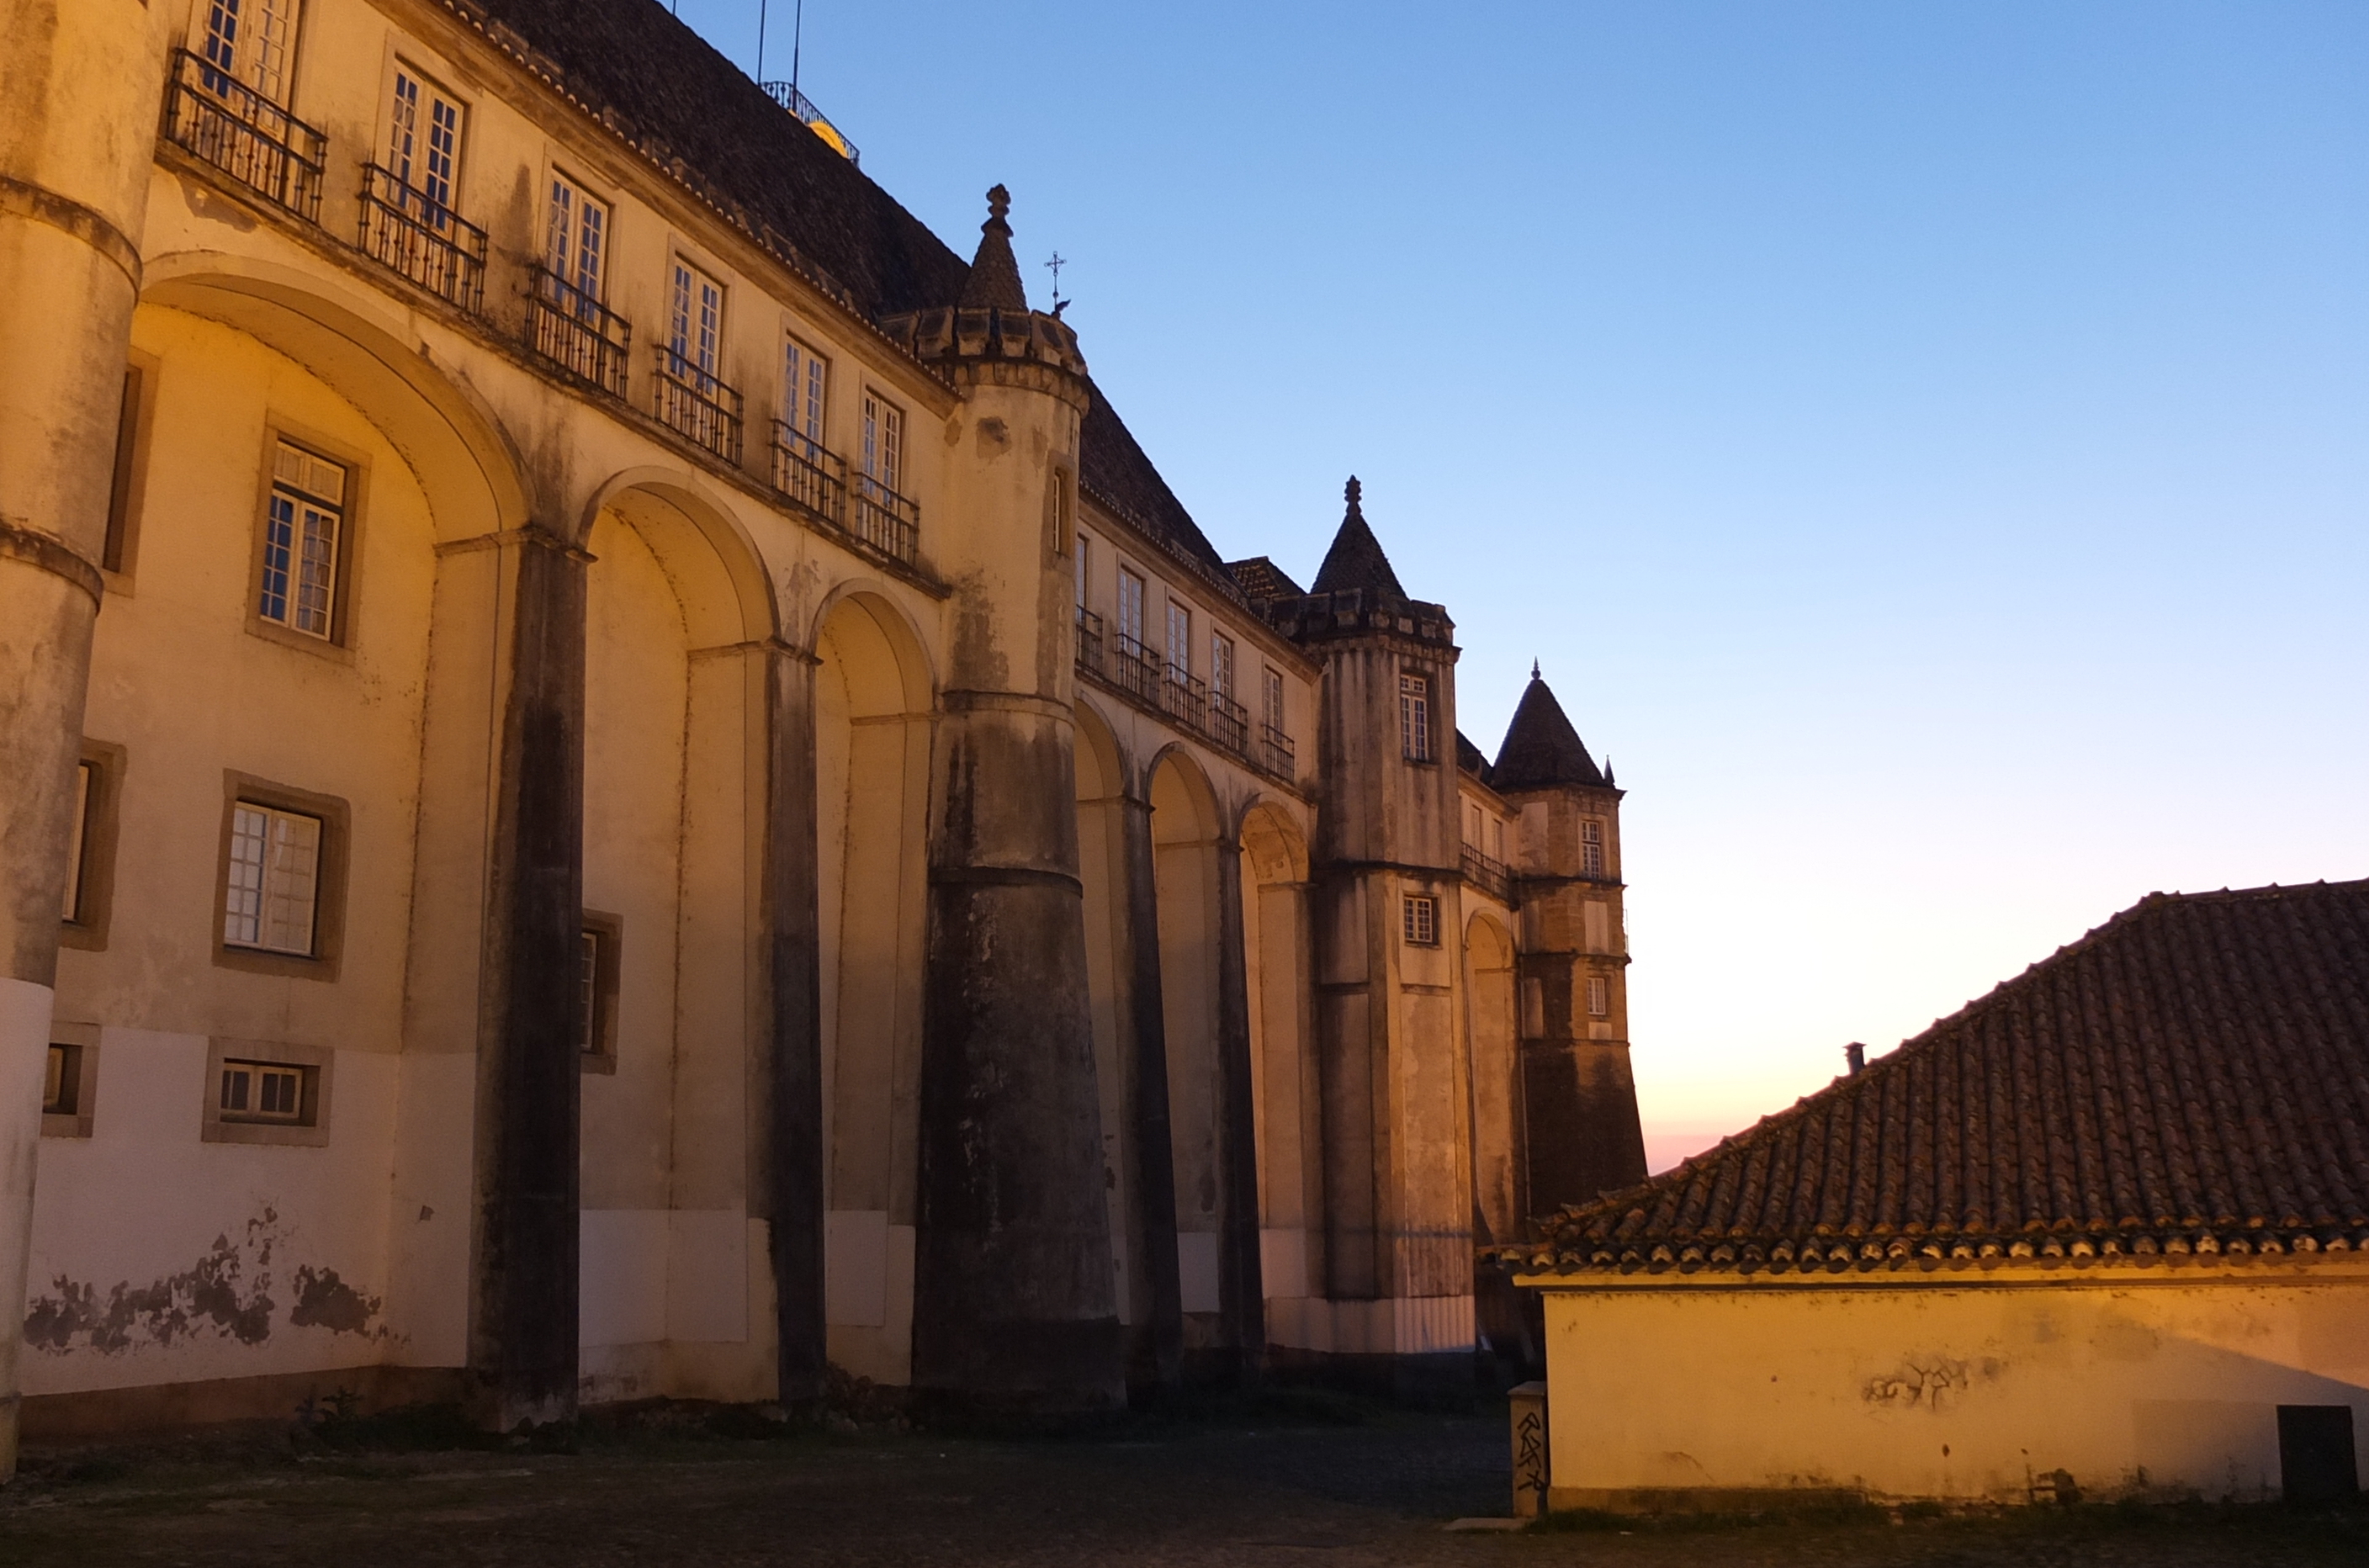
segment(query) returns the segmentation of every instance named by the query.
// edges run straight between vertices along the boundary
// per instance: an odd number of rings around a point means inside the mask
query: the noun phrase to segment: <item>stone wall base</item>
[[[292,1420],[307,1400],[325,1403],[342,1390],[357,1397],[351,1413],[362,1415],[413,1403],[457,1403],[463,1399],[464,1376],[462,1369],[372,1366],[28,1396],[22,1404],[22,1434],[27,1442],[70,1442],[154,1433],[256,1420]]]

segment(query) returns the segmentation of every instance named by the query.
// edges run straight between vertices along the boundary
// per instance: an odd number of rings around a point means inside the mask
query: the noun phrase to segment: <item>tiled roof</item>
[[[1306,592],[1265,555],[1226,563],[1227,570],[1254,605],[1279,599],[1302,597]]]
[[[1604,786],[1609,782],[1598,769],[1563,710],[1536,670],[1517,706],[1494,764],[1492,783],[1504,791],[1562,784]]]
[[[2198,895],[2154,895],[1883,1058],[1659,1178],[1544,1221],[1543,1242],[1504,1250],[1502,1259],[1534,1271],[1857,1270],[1964,1266],[1987,1261],[2078,1264],[2103,1257],[2157,1263],[2167,1256],[2354,1251],[2369,1245],[2369,881]]]
[[[864,319],[956,303],[971,281],[971,267],[882,189],[770,98],[742,71],[655,0],[444,0],[610,130],[747,228],[762,244],[776,238],[795,252],[795,263]],[[1081,481],[1098,498],[1199,566],[1222,592],[1234,588],[1215,551],[1097,387],[1082,438]],[[1022,293],[1003,235],[989,233],[981,245],[998,264],[981,287],[999,300]]]
[[[1458,764],[1462,772],[1472,774],[1482,783],[1493,783],[1493,768],[1483,753],[1460,729],[1456,730],[1455,738]]]

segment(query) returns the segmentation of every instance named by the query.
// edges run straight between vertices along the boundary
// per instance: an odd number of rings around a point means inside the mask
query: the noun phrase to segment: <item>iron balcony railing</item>
[[[853,532],[859,540],[909,565],[914,560],[918,548],[919,504],[869,475],[859,475],[854,486],[855,501]]]
[[[786,422],[773,421],[772,483],[776,492],[794,506],[835,529],[844,529],[844,462],[814,440],[792,429]]]
[[[1076,612],[1076,640],[1075,658],[1078,668],[1097,675],[1102,674],[1103,633],[1102,619],[1096,614],[1080,606]]]
[[[166,138],[243,185],[306,221],[317,223],[324,184],[326,136],[214,64],[186,50],[177,50],[166,102]]]
[[[655,414],[670,427],[726,461],[738,464],[741,453],[743,395],[670,344],[656,345]]]
[[[1160,690],[1160,704],[1163,710],[1195,731],[1206,732],[1207,728],[1207,692],[1204,683],[1175,665],[1168,665],[1163,669]]]
[[[860,166],[860,152],[793,83],[772,80],[760,85],[762,90],[852,164]]]
[[[579,379],[622,399],[626,394],[631,332],[629,324],[584,292],[539,265],[534,269],[528,300],[527,345],[534,353]]]
[[[1260,761],[1267,773],[1285,780],[1297,780],[1296,750],[1291,737],[1273,724],[1262,724],[1260,738]]]
[[[459,218],[450,206],[374,164],[365,165],[360,208],[360,244],[364,252],[435,294],[473,314],[482,310],[487,245],[486,232]]]
[[[1163,678],[1163,662],[1157,653],[1124,631],[1116,635],[1113,656],[1105,673],[1129,695],[1155,710],[1160,707],[1161,684]]]
[[[1248,750],[1249,722],[1246,708],[1230,696],[1220,692],[1211,692],[1207,698],[1206,730],[1212,740],[1228,750],[1244,755]]]
[[[1513,902],[1511,872],[1505,864],[1490,857],[1473,846],[1468,844],[1461,847],[1461,864],[1466,879],[1489,895],[1509,905]]]

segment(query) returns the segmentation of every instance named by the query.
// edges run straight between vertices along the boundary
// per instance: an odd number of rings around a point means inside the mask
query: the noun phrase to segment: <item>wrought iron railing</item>
[[[317,222],[324,183],[326,137],[216,65],[186,50],[177,50],[166,99],[166,138],[269,200],[308,222]]]
[[[364,252],[424,288],[464,310],[476,314],[482,307],[487,244],[486,232],[459,218],[451,207],[374,164],[365,166],[360,207],[360,244]]]
[[[1157,652],[1125,632],[1118,633],[1107,673],[1127,692],[1150,707],[1159,708],[1164,665]]]
[[[1473,846],[1468,844],[1461,847],[1461,865],[1466,879],[1489,895],[1509,905],[1513,902],[1511,872],[1505,864],[1490,857]]]
[[[1195,731],[1206,731],[1207,727],[1207,696],[1206,685],[1184,670],[1173,664],[1163,668],[1160,692],[1160,704],[1164,711]]]
[[[918,550],[919,504],[868,475],[859,475],[854,486],[855,502],[852,531],[859,540],[903,562],[911,564]]]
[[[853,164],[860,166],[860,152],[793,83],[780,81],[761,83],[761,90]]]
[[[738,464],[742,450],[742,395],[670,344],[657,344],[654,412],[664,423],[726,461]]]
[[[844,528],[844,462],[815,440],[799,432],[782,420],[773,421],[772,483],[775,491],[795,507],[836,529]]]
[[[527,344],[533,352],[571,374],[617,397],[625,396],[629,362],[631,329],[628,323],[584,292],[539,265],[534,269],[528,299]]]
[[[1211,692],[1207,701],[1206,733],[1219,745],[1235,753],[1246,753],[1248,750],[1249,721],[1246,707],[1223,692]]]
[[[1079,668],[1096,674],[1102,673],[1103,625],[1100,616],[1080,606],[1076,612],[1076,637],[1075,658]]]
[[[1295,745],[1291,737],[1275,725],[1263,723],[1260,727],[1260,762],[1267,773],[1281,779],[1293,780],[1297,778]]]

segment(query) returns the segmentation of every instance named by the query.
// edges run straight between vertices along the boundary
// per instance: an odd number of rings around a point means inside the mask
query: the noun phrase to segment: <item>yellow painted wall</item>
[[[1546,1291],[1553,1506],[1629,1506],[1687,1502],[1688,1492],[1842,1487],[1889,1498],[2027,1501],[2037,1480],[2064,1470],[2088,1498],[2134,1494],[2261,1498],[2279,1488],[2276,1406],[2349,1404],[2369,1436],[2369,1266],[2319,1257],[2229,1267],[2163,1265],[2044,1274],[1805,1281],[1769,1275],[1747,1280],[1641,1279]]]

